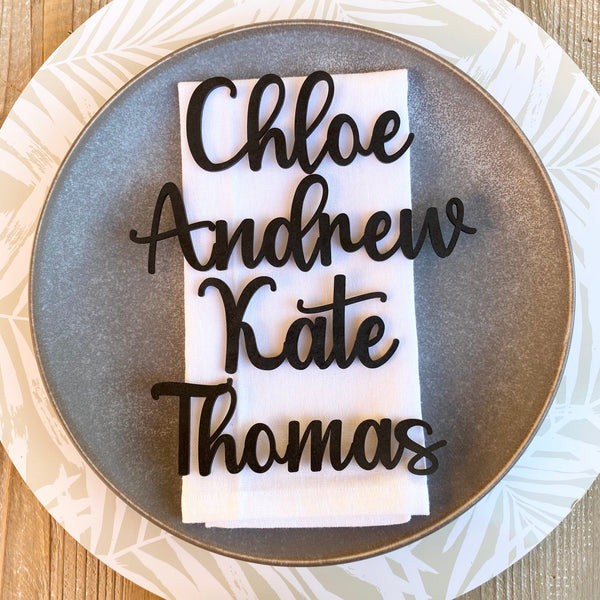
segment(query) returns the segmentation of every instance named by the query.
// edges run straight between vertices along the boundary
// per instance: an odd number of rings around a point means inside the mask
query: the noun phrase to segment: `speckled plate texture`
[[[133,581],[166,598],[454,598],[500,572],[528,551],[558,524],[600,471],[600,235],[600,100],[595,90],[552,40],[505,0],[402,0],[352,3],[251,1],[115,0],[72,35],[42,67],[16,103],[0,132],[1,246],[0,293],[0,436],[17,468],[49,512],[98,557]],[[441,468],[431,479],[432,516],[404,527],[291,533],[213,532],[177,524],[179,488],[170,456],[155,460],[156,453],[172,450],[174,417],[148,398],[147,383],[181,375],[181,310],[173,293],[181,266],[173,250],[160,257],[175,264],[170,276],[149,284],[126,234],[150,214],[159,184],[179,177],[179,145],[168,124],[177,113],[163,86],[185,71],[199,78],[216,66],[230,76],[262,74],[266,68],[288,74],[315,68],[366,70],[398,65],[411,67],[411,121],[417,135],[412,161],[415,210],[461,196],[479,231],[442,261],[422,252],[416,265],[418,311],[425,416],[452,441]],[[571,345],[553,401],[537,433],[507,474],[471,507],[451,519],[493,484],[518,455],[552,395],[568,330],[570,291],[568,249],[552,190],[529,142],[549,175],[566,221],[572,253],[574,307]],[[94,114],[138,73],[172,52],[225,31],[257,22],[320,19],[375,28],[383,35],[361,29],[302,24],[240,30],[173,56],[117,96],[77,141]],[[327,566],[274,566],[233,558],[251,556],[264,561],[330,562],[374,553],[373,557]],[[42,379],[33,342],[28,301],[31,296],[46,381]],[[506,110],[517,126],[460,72],[468,74]],[[37,243],[33,279],[30,266],[39,217],[47,204]],[[62,160],[70,154],[53,188]],[[135,99],[150,103],[147,112]],[[432,56],[448,60],[457,71]]]
[[[317,564],[353,559],[390,549],[422,537],[460,513],[487,491],[512,464],[536,429],[557,385],[570,333],[572,280],[567,235],[548,177],[528,142],[501,108],[473,82],[430,53],[397,38],[347,25],[307,23],[257,25],[190,46],[152,67],[118,94],[90,124],[69,154],[48,197],[36,243],[32,271],[32,320],[40,361],[53,400],[82,453],[116,491],[162,527],[204,547],[246,559],[278,563]],[[409,117],[415,141],[410,150],[415,221],[420,222],[429,206],[443,207],[455,195],[465,203],[466,224],[477,227],[477,234],[461,241],[451,256],[441,261],[430,247],[415,260],[415,290],[424,418],[449,448],[438,456],[442,466],[429,481],[431,514],[401,526],[277,530],[207,528],[180,522],[180,480],[177,474],[178,403],[152,400],[149,388],[158,381],[184,381],[183,266],[178,241],[158,246],[159,275],[147,274],[145,250],[129,241],[129,229],[147,230],[158,192],[165,181],[180,182],[181,162],[176,82],[225,76],[231,79],[254,78],[272,72],[285,76],[307,75],[314,70],[342,73],[396,68],[409,69]],[[364,207],[368,214],[378,209],[375,204]]]

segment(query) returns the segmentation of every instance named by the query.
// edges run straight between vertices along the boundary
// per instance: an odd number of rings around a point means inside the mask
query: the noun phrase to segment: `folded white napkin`
[[[292,260],[278,269],[263,261],[255,270],[244,267],[236,253],[228,269],[198,272],[185,263],[186,382],[204,384],[224,383],[229,376],[237,393],[237,408],[225,432],[234,436],[240,456],[246,432],[255,423],[266,423],[274,433],[280,454],[286,450],[289,421],[300,421],[301,430],[312,420],[322,420],[324,428],[333,419],[342,419],[346,450],[359,423],[366,420],[421,418],[412,262],[399,252],[384,262],[373,262],[363,250],[349,254],[336,246],[330,266],[317,265],[303,273]],[[183,477],[182,502],[183,521],[226,527],[301,527],[359,526],[401,523],[429,511],[426,476],[410,474],[405,465],[412,455],[408,452],[396,469],[363,470],[353,461],[345,470],[335,471],[325,459],[322,470],[311,472],[307,458],[296,472],[288,472],[287,465],[275,464],[263,474],[245,468],[235,475],[226,471],[219,450],[209,476],[198,474],[197,429],[202,400],[192,400],[191,474]],[[389,361],[379,368],[367,368],[357,360],[346,370],[334,365],[322,370],[311,364],[306,370],[296,370],[286,362],[269,372],[255,368],[241,349],[237,372],[228,374],[224,371],[226,328],[222,297],[215,287],[208,288],[203,296],[197,295],[200,283],[211,276],[225,281],[237,300],[244,286],[260,275],[275,279],[277,291],[262,286],[250,302],[243,319],[253,326],[262,355],[279,355],[290,322],[303,316],[296,307],[300,298],[308,308],[332,303],[335,275],[345,274],[347,298],[376,291],[387,294],[386,303],[374,298],[346,307],[347,344],[361,321],[371,315],[379,315],[386,324],[383,339],[374,347],[373,356],[386,350],[395,338],[400,345]],[[189,222],[226,220],[231,233],[245,217],[257,223],[256,247],[261,243],[264,226],[275,217],[289,217],[291,202],[299,182],[307,175],[296,165],[283,170],[267,150],[261,170],[251,171],[246,158],[222,172],[209,172],[201,169],[192,157],[186,138],[186,115],[190,98],[198,83],[179,83],[183,172],[183,196]],[[393,228],[382,247],[396,241],[399,211],[411,207],[409,153],[387,165],[372,156],[359,156],[348,166],[337,165],[328,156],[316,170],[328,183],[329,193],[325,210],[329,215],[348,214],[355,239],[359,237],[370,214],[384,210],[392,216]],[[313,149],[321,149],[330,119],[341,112],[350,115],[357,122],[363,146],[368,146],[376,117],[391,108],[401,114],[401,140],[408,136],[407,75],[405,69],[375,73],[334,75],[335,95],[323,124],[309,137]],[[202,114],[204,146],[214,162],[231,156],[245,143],[247,100],[256,80],[234,81],[238,95],[233,99],[225,88],[218,88],[209,95]],[[304,78],[283,78],[286,91],[285,103],[274,125],[284,131],[291,149],[296,97]],[[209,257],[215,234],[203,228],[192,235],[198,257]],[[305,218],[309,218],[321,198],[318,185],[307,198]],[[266,97],[276,89],[271,85],[265,98],[265,115],[271,111]],[[331,311],[321,313],[331,326]],[[228,397],[218,407],[223,415]],[[310,110],[319,110],[319,99]]]

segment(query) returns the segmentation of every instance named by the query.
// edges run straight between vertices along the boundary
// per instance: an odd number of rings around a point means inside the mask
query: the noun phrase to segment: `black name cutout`
[[[330,74],[323,71],[317,71],[306,77],[298,93],[294,118],[294,138],[293,149],[288,157],[285,133],[281,129],[271,127],[279,114],[285,100],[285,84],[278,75],[269,74],[260,78],[251,91],[247,111],[247,141],[231,158],[220,163],[213,163],[207,155],[202,138],[202,122],[205,103],[209,94],[220,87],[228,88],[231,98],[237,97],[237,88],[231,80],[223,77],[210,78],[197,86],[190,99],[186,120],[186,133],[190,151],[195,161],[203,169],[211,172],[226,170],[247,156],[250,169],[254,171],[260,170],[266,148],[272,142],[276,163],[283,168],[288,168],[297,163],[306,174],[313,173],[327,155],[339,166],[351,164],[358,154],[365,156],[372,154],[383,163],[394,162],[404,155],[412,143],[414,136],[410,134],[402,147],[388,155],[385,145],[394,139],[400,128],[401,120],[397,112],[390,110],[383,113],[378,117],[373,128],[370,144],[366,148],[361,145],[357,124],[351,116],[342,113],[333,117],[326,131],[326,142],[314,158],[310,159],[307,144],[308,139],[321,124],[329,109],[334,97],[334,82]],[[327,96],[311,124],[307,122],[308,107],[316,86],[323,82],[327,89]],[[274,108],[266,119],[260,117],[262,102],[265,90],[274,84],[278,93]],[[351,131],[352,147],[347,156],[343,156],[340,139],[346,129]]]
[[[342,448],[342,422],[338,419],[331,421],[324,430],[321,420],[310,421],[302,431],[299,421],[289,421],[288,426],[288,438],[285,452],[280,453],[272,430],[265,423],[257,423],[251,426],[245,436],[240,457],[235,438],[224,431],[234,415],[237,403],[237,395],[230,378],[223,384],[207,385],[173,382],[164,382],[153,385],[151,393],[154,400],[164,396],[175,396],[179,398],[179,475],[188,475],[190,471],[190,418],[192,397],[203,399],[198,432],[198,447],[197,452],[200,476],[209,476],[217,453],[221,448],[227,471],[235,475],[246,467],[257,473],[263,473],[269,470],[274,463],[287,464],[288,472],[298,472],[308,445],[311,471],[320,471],[329,447],[329,462],[335,471],[345,470],[353,460],[363,470],[372,470],[380,464],[387,470],[394,469],[400,462],[406,449],[414,454],[407,463],[407,470],[416,475],[427,475],[436,471],[439,465],[435,451],[447,444],[443,439],[425,447],[409,436],[411,429],[421,429],[431,435],[433,429],[427,422],[417,419],[408,419],[400,421],[393,425],[391,419],[368,419],[360,422],[355,429],[350,447],[344,452]],[[228,406],[219,408],[216,412],[225,415],[215,423],[214,413],[217,402],[227,394],[229,398]],[[373,433],[376,440],[375,450],[371,449],[367,440]],[[267,441],[268,449],[265,453],[263,441]]]
[[[404,157],[415,137],[411,132],[404,141],[396,139],[402,122],[398,112],[389,109],[376,117],[368,144],[363,145],[357,123],[349,114],[334,114],[325,130],[324,123],[335,96],[334,78],[320,70],[305,78],[296,97],[292,144],[288,144],[285,132],[273,126],[284,104],[286,89],[282,78],[271,73],[260,78],[252,88],[246,109],[245,142],[227,158],[218,163],[206,149],[202,133],[206,102],[211,93],[223,87],[234,103],[238,92],[234,82],[224,77],[214,77],[199,84],[191,95],[184,125],[191,155],[200,168],[210,172],[223,171],[246,159],[251,172],[260,170],[267,151],[283,170],[297,164],[305,174],[295,189],[288,215],[272,217],[259,237],[254,219],[246,218],[232,227],[226,220],[189,222],[181,192],[173,182],[165,183],[157,198],[149,234],[140,236],[136,230],[129,231],[132,242],[148,246],[147,271],[155,274],[158,242],[175,237],[188,266],[200,272],[228,270],[234,252],[248,270],[256,269],[263,261],[276,269],[292,262],[300,272],[309,272],[316,264],[331,267],[334,249],[346,253],[364,253],[368,259],[379,263],[400,254],[409,259],[416,259],[428,238],[437,257],[446,258],[453,252],[462,234],[476,234],[476,229],[464,223],[465,207],[460,198],[451,198],[444,209],[449,236],[446,242],[437,207],[428,208],[419,227],[414,225],[412,209],[402,209],[395,215],[376,210],[359,229],[345,212],[331,216],[326,209],[330,191],[326,179],[316,171],[327,156],[339,167],[350,165],[357,156],[370,156],[387,165]],[[320,471],[327,453],[333,470],[343,470],[353,461],[364,470],[397,468],[405,450],[413,453],[406,467],[412,474],[425,475],[435,472],[440,464],[434,452],[447,444],[442,440],[425,447],[408,434],[420,429],[421,436],[433,434],[430,424],[416,418],[393,422],[388,418],[364,420],[356,426],[350,446],[342,450],[342,421],[336,418],[326,425],[315,419],[302,429],[298,421],[289,421],[287,447],[281,454],[272,431],[265,423],[256,423],[247,430],[240,455],[234,437],[225,431],[234,416],[238,397],[230,378],[226,383],[215,385],[169,382],[157,383],[151,390],[152,397],[171,396],[179,397],[179,473],[186,476],[190,471],[190,410],[192,397],[202,399],[197,451],[200,476],[210,475],[216,454],[221,448],[226,469],[235,474],[247,467],[258,474],[268,471],[273,464],[287,464],[288,472],[298,472],[307,447],[311,457],[304,457],[312,471]],[[334,366],[345,370],[357,360],[364,368],[376,369],[390,360],[399,346],[399,339],[385,339],[385,321],[378,315],[369,316],[350,329],[346,323],[346,308],[355,303],[388,300],[383,290],[347,296],[345,274],[334,274],[331,300],[308,308],[300,298],[296,304],[300,316],[289,325],[279,354],[265,357],[258,346],[256,334],[244,315],[250,302],[257,302],[263,288],[276,293],[278,285],[273,277],[261,276],[249,281],[236,297],[225,281],[212,276],[199,283],[198,296],[217,292],[224,308],[226,349],[223,370],[230,375],[237,372],[241,348],[254,368],[273,371],[285,362],[299,371],[313,364],[321,370]],[[211,249],[208,258],[200,260],[193,245],[192,232],[203,230],[201,241]],[[268,112],[262,104],[266,89],[276,87],[276,100]],[[160,228],[166,204],[170,207],[174,228]],[[309,138],[321,128],[322,147],[309,151]],[[317,85],[326,91],[315,110],[313,94]],[[215,407],[227,395],[230,401],[217,412],[224,415],[215,423]],[[367,450],[367,438],[376,441],[375,450]],[[269,449],[259,457],[258,445]],[[348,330],[354,331],[354,340],[347,340]],[[305,207],[310,192],[312,210]],[[309,103],[314,117],[308,122]]]

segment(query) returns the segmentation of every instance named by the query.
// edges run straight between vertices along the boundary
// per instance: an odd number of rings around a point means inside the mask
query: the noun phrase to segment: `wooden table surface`
[[[149,600],[157,597],[121,577],[93,557],[58,526],[36,499],[17,473],[4,449],[0,445],[0,600],[60,600]],[[568,518],[543,542],[528,555],[507,571],[479,588],[463,596],[460,600],[600,600],[600,480],[597,481]],[[107,0],[0,0],[0,124],[27,83],[51,52],[76,28],[97,10],[107,4]],[[550,34],[576,62],[596,88],[600,91],[600,0],[509,0]]]

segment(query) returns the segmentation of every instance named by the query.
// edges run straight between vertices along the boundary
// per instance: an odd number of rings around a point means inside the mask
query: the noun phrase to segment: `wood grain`
[[[0,600],[151,600],[157,597],[127,581],[88,553],[56,524],[20,478],[4,450],[0,447]],[[481,587],[463,596],[462,600],[597,600],[600,596],[600,571],[596,568],[600,561],[600,480],[596,482],[565,521],[531,553],[507,571]],[[109,2],[103,0],[0,0],[0,124],[4,120],[18,96],[41,64],[66,37],[92,14]],[[600,90],[600,0],[510,0],[550,34],[578,64],[596,88]]]
[[[600,1],[592,0],[517,0],[513,4],[522,10],[551,35],[569,54],[594,85],[596,89],[600,89],[600,73],[599,54],[598,50],[600,46]]]

